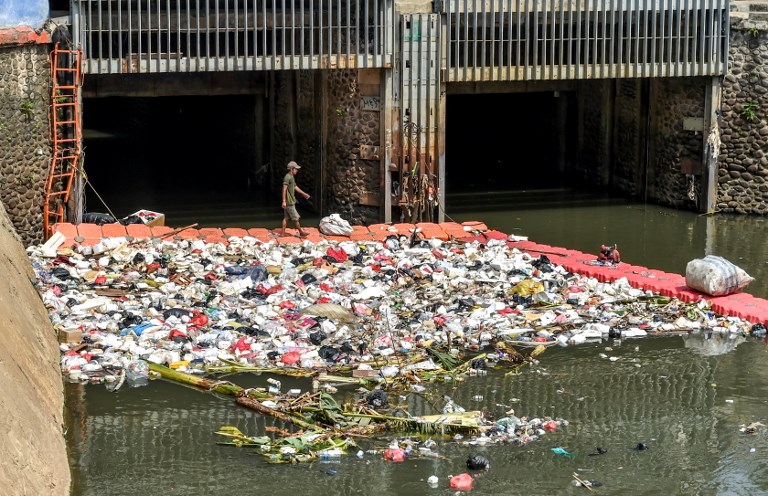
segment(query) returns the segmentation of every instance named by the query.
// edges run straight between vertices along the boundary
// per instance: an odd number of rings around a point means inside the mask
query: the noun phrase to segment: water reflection
[[[683,336],[685,347],[689,349],[698,355],[705,356],[715,356],[729,353],[736,349],[737,346],[746,341],[746,338],[738,335],[704,332],[698,332]]]
[[[215,431],[223,424],[233,424],[251,436],[282,425],[233,404],[234,400],[155,380],[146,387],[109,393],[100,387],[85,387],[82,412],[75,412],[77,428],[69,431],[77,496],[155,494],[224,494],[327,495],[332,494],[397,495],[449,494],[448,476],[465,471],[469,454],[480,453],[491,461],[491,470],[476,480],[472,495],[523,494],[527,495],[586,494],[584,489],[571,486],[572,472],[603,483],[600,493],[625,495],[648,494],[765,494],[768,490],[768,459],[763,436],[749,436],[738,431],[742,424],[764,419],[768,373],[754,365],[765,361],[768,349],[761,341],[745,340],[725,354],[703,356],[693,351],[690,338],[677,336],[664,338],[640,338],[547,349],[539,364],[511,377],[500,369],[457,383],[440,384],[431,399],[447,394],[466,409],[483,409],[497,419],[513,408],[516,415],[565,417],[570,425],[527,445],[464,445],[457,441],[438,441],[439,458],[411,459],[397,465],[366,453],[361,459],[353,454],[333,463],[300,464],[296,466],[270,465],[252,449],[220,446]],[[226,378],[245,387],[266,384],[266,377],[247,374]],[[430,403],[418,398],[403,398],[419,412],[430,413]],[[388,440],[360,440],[361,449],[386,446]],[[309,380],[283,380],[285,387],[309,388]],[[566,458],[553,454],[550,448],[560,446],[576,455]],[[441,480],[438,489],[430,490],[426,481],[433,474]],[[598,445],[608,451],[603,456],[588,456]],[[342,395],[356,397],[353,387],[342,388]],[[650,448],[640,453],[635,448],[640,441]],[[601,355],[619,357],[614,362]]]

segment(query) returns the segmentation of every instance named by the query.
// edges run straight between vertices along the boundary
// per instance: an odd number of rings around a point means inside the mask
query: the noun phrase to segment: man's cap
[[[292,161],[287,164],[287,169],[291,170],[292,169],[300,169],[301,167],[294,161]]]

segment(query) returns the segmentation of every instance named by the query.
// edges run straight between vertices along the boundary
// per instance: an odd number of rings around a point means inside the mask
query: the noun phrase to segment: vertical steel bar
[[[211,45],[215,42],[213,34],[212,35],[210,0],[205,0],[205,9],[203,14],[205,19],[205,27],[203,35],[205,40],[205,54],[204,59],[205,63],[203,65],[205,71],[211,71]]]
[[[525,14],[525,43],[523,47],[525,51],[523,52],[524,66],[524,73],[523,78],[530,78],[530,74],[528,72],[531,67],[531,38],[532,34],[531,25],[531,12],[529,8],[530,4],[530,0],[523,0],[525,7],[522,12]]]
[[[608,37],[607,30],[608,32],[608,23],[607,0],[601,0],[600,45],[600,56],[601,62],[600,77],[605,79],[608,75],[608,64],[610,64],[610,60],[608,58],[608,53],[606,49],[606,41]]]
[[[280,11],[280,51],[281,61],[280,68],[283,69],[290,67],[287,60],[287,38],[286,40],[287,33],[286,4],[286,0],[281,0]]]
[[[240,58],[240,9],[239,0],[233,0],[233,6],[234,26],[232,26],[234,50],[233,65],[232,69],[237,70],[241,69],[240,62],[239,64]]]
[[[228,19],[228,6],[229,0],[220,0],[224,3],[223,10],[221,3],[217,2],[216,8],[217,12],[216,18],[217,32],[217,48],[216,55],[217,71],[229,71],[229,41],[228,36],[229,32]]]
[[[689,76],[690,74],[688,69],[692,63],[690,52],[691,33],[693,32],[691,25],[691,0],[684,0],[685,9],[684,14],[685,18],[683,26],[684,26],[684,34],[683,59],[681,65],[681,75]]]
[[[216,22],[216,50],[213,55],[213,62],[217,72],[221,70],[221,10],[219,7],[219,0],[215,0],[214,7],[215,11],[214,18]]]
[[[307,54],[305,52],[305,39],[307,27],[306,26],[305,17],[304,2],[301,2],[299,9],[299,45],[300,69],[311,69],[312,67],[311,60],[305,58]]]
[[[312,63],[315,57],[315,33],[317,32],[322,40],[322,29],[316,29],[314,24],[315,20],[315,7],[314,0],[309,0],[309,45],[308,53],[310,61],[310,67],[317,68]]]
[[[705,0],[697,0],[698,14],[697,19],[696,40],[698,47],[697,51],[695,49],[697,62],[694,67],[695,68],[694,75],[702,75],[705,61],[704,58],[704,46],[706,22],[704,17],[706,13],[705,4]]]
[[[336,67],[338,68],[342,67],[342,57],[343,49],[342,51],[343,36],[342,11],[343,13],[342,4],[342,0],[336,0],[336,5],[335,3],[337,24],[336,31]]]
[[[485,7],[487,2],[482,2],[480,8],[482,18],[480,21],[480,63],[476,64],[480,70],[480,79],[485,79],[485,74],[487,73],[488,59],[486,58],[488,55],[488,25],[487,21],[488,17],[488,12]]]
[[[582,45],[583,41],[582,26],[582,11],[583,5],[580,0],[574,3],[576,3],[577,12],[576,10],[576,39],[575,72],[577,79],[581,77],[580,74],[582,73],[583,63]]]
[[[137,12],[138,34],[137,40],[136,71],[140,73],[142,72],[143,50],[143,26],[142,17],[143,15],[141,2],[137,2]]]
[[[327,29],[328,29],[327,36],[327,62],[329,67],[332,67],[333,45],[333,3],[338,0],[328,0],[328,6]]]
[[[638,65],[640,62],[640,44],[641,40],[640,25],[640,2],[643,0],[631,0],[632,6],[632,10],[631,14],[634,22],[630,27],[632,31],[629,38],[632,40],[632,53],[630,56],[632,60],[631,74],[636,77],[640,74]]]
[[[664,65],[665,65],[664,76],[670,76],[673,62],[672,56],[674,43],[674,37],[673,32],[674,26],[673,22],[675,18],[675,11],[673,8],[671,0],[664,0],[664,10],[666,18],[666,23],[664,44],[665,48]]]
[[[242,41],[243,48],[243,62],[244,68],[250,67],[252,71],[254,67],[250,50],[250,40],[252,35],[253,23],[249,21],[249,15],[252,15],[253,9],[249,9],[249,0],[243,0],[243,43]]]
[[[102,40],[103,35],[102,4],[98,3],[96,6],[96,24],[98,28],[92,32],[98,60],[97,66],[100,73],[103,71],[104,56]]]
[[[461,39],[461,43],[463,44],[463,48],[464,56],[461,62],[461,81],[466,81],[469,61],[469,33],[468,4],[469,0],[463,0],[464,8],[460,15],[463,22],[464,30],[464,36],[461,38],[457,37],[457,39]]]
[[[269,45],[265,44],[264,48],[265,50],[265,55],[269,54],[272,62],[271,69],[273,70],[277,69],[278,44],[277,33],[278,28],[277,15],[277,0],[271,0],[271,13],[272,23],[270,31],[272,44],[271,45],[271,49]],[[266,4],[268,0],[264,0],[265,10],[266,8]]]
[[[107,27],[107,49],[108,51],[106,56],[107,62],[107,72],[111,72],[111,67],[114,60],[113,43],[114,28],[113,27],[112,3],[107,3],[107,14],[108,18]]]
[[[291,59],[290,67],[293,69],[302,67],[297,63],[297,54],[295,40],[296,42],[296,15],[295,2],[290,0],[290,15],[291,19],[290,26],[290,61]],[[286,26],[286,30],[288,29]]]
[[[549,18],[546,0],[541,0],[541,10],[540,15],[541,31],[540,29],[541,37],[539,71],[539,79],[549,79],[551,78],[547,75],[548,67],[547,55],[549,47],[548,40],[548,34]]]
[[[177,71],[181,72],[182,60],[185,60],[189,54],[189,40],[188,36],[189,30],[189,0],[186,0],[186,8],[182,11],[186,13],[185,31],[187,35],[185,44],[183,41],[182,24],[181,17],[182,13],[181,0],[177,0],[176,5],[177,16],[176,20],[177,26]],[[186,71],[190,70],[188,61],[187,60]],[[182,47],[185,47],[186,53],[182,53]]]
[[[476,69],[478,65],[478,58],[482,47],[479,44],[478,26],[479,22],[478,15],[478,2],[483,0],[473,0],[472,17],[472,62],[470,68],[471,79],[476,81]]]
[[[659,10],[660,14],[659,24],[660,34],[658,38],[658,68],[657,73],[661,76],[668,76],[668,73],[665,69],[665,65],[668,60],[668,40],[669,30],[667,29],[669,16],[667,11],[668,7],[667,0],[660,0]]]
[[[489,67],[488,80],[500,80],[500,75],[501,65],[497,57],[501,55],[500,45],[500,37],[503,36],[503,26],[500,25],[498,20],[500,15],[499,8],[502,0],[489,0],[488,31],[489,41],[488,39],[489,46],[488,63]]]
[[[549,41],[550,39],[549,48],[548,63],[550,68],[549,79],[559,79],[559,73],[556,59],[557,45],[557,39],[558,11],[556,3],[559,0],[550,0],[550,5],[549,10],[550,14],[549,31]]]
[[[721,74],[726,75],[728,72],[728,49],[727,51],[730,35],[730,0],[724,0],[721,20],[722,26],[721,25],[722,40],[720,44],[722,65],[721,66]]]
[[[165,14],[167,19],[166,26],[167,30],[165,38],[166,38],[166,64],[165,71],[168,72],[171,66],[171,56],[172,58],[171,49],[171,17],[170,0],[166,0],[166,10]]]
[[[382,67],[377,61],[381,46],[377,49],[377,44],[372,39],[377,37],[379,29],[379,19],[378,0],[370,1],[364,1],[362,11],[358,17],[357,26],[358,36],[362,36],[362,40],[358,41],[359,51],[365,55],[366,67]],[[373,2],[373,8],[370,7]]]
[[[565,64],[568,76],[568,80],[572,78],[571,71],[573,67],[573,56],[575,48],[574,43],[574,33],[575,29],[574,22],[575,16],[574,7],[574,1],[566,0],[568,6],[567,13],[568,11],[567,20],[567,34],[566,49]]]
[[[608,59],[608,77],[615,77],[617,62],[617,43],[620,44],[620,34],[616,36],[617,30],[617,18],[621,19],[617,14],[617,7],[616,3],[620,0],[608,0],[610,9],[610,27],[608,37],[609,48]]]
[[[365,22],[361,25],[361,18],[360,1],[355,1],[354,27],[352,31],[354,34],[354,55],[360,60],[362,53],[367,56],[362,58],[365,67],[369,67],[367,54],[367,50],[363,51],[364,50],[363,46],[367,46],[367,37],[361,45],[361,39],[363,36],[367,36],[368,27],[367,20],[367,15],[365,18]],[[367,11],[368,1],[364,1],[364,11]],[[352,24],[351,19],[349,24]],[[361,26],[363,26],[361,33]]]
[[[504,17],[504,23],[507,34],[506,47],[506,80],[510,81],[517,78],[514,77],[513,64],[513,52],[515,48],[513,33],[514,35],[513,26],[517,30],[514,23],[513,12],[513,0],[505,0],[506,4],[506,11]]]
[[[706,45],[707,49],[707,75],[713,75],[715,49],[714,51],[715,43],[715,0],[709,0],[707,12],[707,41]]]
[[[117,60],[116,60],[118,68],[121,63],[123,58],[123,45],[122,41],[124,37],[123,27],[122,22],[122,4],[118,1],[117,8],[117,36],[116,40],[117,50]],[[130,37],[130,31],[127,36]],[[120,72],[119,68],[116,72]]]
[[[617,67],[617,73],[613,76],[618,77],[622,77],[623,67],[627,42],[626,44],[625,26],[626,26],[628,20],[624,11],[624,0],[615,0],[618,7],[617,15],[618,21],[617,21],[619,45],[617,47],[618,60],[616,61]]]
[[[579,77],[583,79],[590,77],[588,75],[592,68],[592,64],[590,60],[591,36],[591,25],[590,21],[591,17],[591,0],[583,0],[584,10],[584,33],[583,37],[584,41],[583,43],[584,47],[582,72]]]
[[[563,0],[559,0],[558,6],[559,10],[559,20],[558,24],[559,42],[559,51],[556,62],[558,66],[558,79],[562,80],[569,79],[567,69],[565,66],[565,60],[567,47],[569,46],[565,38],[566,34],[565,27],[566,21],[566,17],[565,13],[566,7]]]
[[[351,38],[352,34],[351,27],[351,7],[350,0],[346,0],[345,5],[345,14],[346,18],[344,20],[346,24],[346,49],[344,54],[348,63],[351,59],[352,52],[351,51]],[[341,17],[341,11],[340,14]]]
[[[540,42],[540,28],[541,22],[539,8],[539,0],[531,0],[533,4],[532,21],[532,64],[530,76],[531,79],[540,79],[540,64],[539,60]]]

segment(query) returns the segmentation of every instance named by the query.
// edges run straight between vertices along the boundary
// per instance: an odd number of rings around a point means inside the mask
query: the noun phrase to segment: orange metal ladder
[[[45,188],[44,219],[44,231],[46,239],[53,235],[54,224],[66,221],[66,207],[81,157],[82,149],[81,102],[82,75],[81,70],[81,51],[77,49],[64,49],[57,43],[50,55],[52,76],[51,111],[51,141],[53,149],[52,158]]]

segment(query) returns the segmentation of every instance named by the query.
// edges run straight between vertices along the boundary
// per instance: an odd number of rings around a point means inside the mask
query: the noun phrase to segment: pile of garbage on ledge
[[[548,346],[565,346],[598,340],[642,337],[653,334],[702,331],[743,336],[766,331],[738,318],[715,315],[704,300],[691,304],[630,287],[625,278],[609,283],[571,273],[542,255],[537,257],[510,246],[504,239],[484,243],[418,239],[394,235],[383,241],[331,241],[278,244],[249,237],[229,237],[226,244],[189,239],[103,239],[99,244],[45,254],[39,246],[27,249],[37,276],[36,284],[61,343],[61,368],[69,381],[104,385],[110,390],[145,385],[156,376],[237,397],[237,403],[298,426],[302,430],[277,440],[250,437],[227,425],[218,432],[237,446],[256,445],[275,462],[294,462],[317,457],[320,452],[348,447],[351,434],[367,436],[379,432],[414,432],[471,435],[471,442],[526,442],[568,423],[563,419],[517,417],[512,410],[494,421],[481,412],[468,412],[445,397],[444,408],[433,416],[413,417],[404,411],[392,412],[387,396],[405,391],[423,392],[432,381],[460,381],[467,376],[482,375],[490,368],[509,368],[511,372],[536,362]],[[258,372],[313,378],[313,392],[281,391],[279,380],[250,390],[216,379],[218,373]],[[340,384],[360,385],[360,400],[354,405],[339,405],[332,396]]]

